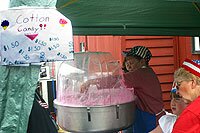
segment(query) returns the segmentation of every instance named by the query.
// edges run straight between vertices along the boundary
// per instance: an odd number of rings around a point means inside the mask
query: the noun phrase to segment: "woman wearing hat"
[[[186,59],[183,63],[182,67],[177,70],[174,75],[174,79],[177,85],[177,89],[179,94],[180,95],[186,100],[192,101],[190,105],[188,105],[184,111],[181,114],[174,125],[172,133],[200,133],[200,65],[197,64],[192,61],[193,60]]]
[[[131,132],[138,133],[147,133],[154,129],[155,128],[158,121],[157,120],[166,113],[163,110],[164,105],[163,104],[161,87],[158,79],[155,73],[151,67],[149,66],[149,62],[152,56],[152,55],[148,48],[147,48],[143,46],[134,46],[130,51],[126,52],[124,52],[125,57],[125,61],[124,63],[125,67],[128,72],[124,74],[124,79],[125,85],[129,88],[134,88],[134,93],[137,97],[136,102],[136,107],[137,105],[136,112],[135,121],[133,127],[133,131]],[[130,132],[130,128],[125,131],[123,132]]]

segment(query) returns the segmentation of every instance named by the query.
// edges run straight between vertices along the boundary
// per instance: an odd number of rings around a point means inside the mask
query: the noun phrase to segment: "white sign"
[[[73,59],[73,51],[74,53],[73,44],[73,39],[72,28],[70,20],[60,13],[55,9],[41,9],[43,8],[30,9],[24,8],[26,9],[12,9],[0,12],[0,18],[1,22],[0,31],[0,43],[1,49],[0,47],[1,63],[3,65],[14,65],[19,64],[32,63],[44,61],[67,60]]]

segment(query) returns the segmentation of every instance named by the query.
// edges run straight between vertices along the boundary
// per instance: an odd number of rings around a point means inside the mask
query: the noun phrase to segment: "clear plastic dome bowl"
[[[104,132],[111,131],[111,132],[126,128],[132,124],[134,120],[133,114],[135,109],[134,97],[133,93],[126,88],[123,83],[122,72],[121,68],[118,62],[112,57],[110,53],[102,52],[85,52],[83,53],[75,53],[73,61],[64,61],[60,66],[57,77],[57,96],[55,101],[54,99],[54,104],[57,109],[58,122],[59,126],[68,131],[73,132]]]
[[[74,61],[66,61],[61,64],[58,72],[57,83],[57,102],[64,105],[71,106],[79,106],[77,107],[86,106],[101,106],[114,105],[129,102],[133,100],[133,96],[131,92],[125,87],[122,81],[122,71],[120,66],[118,62],[112,57],[110,53],[102,52],[85,52],[83,53],[76,53]]]

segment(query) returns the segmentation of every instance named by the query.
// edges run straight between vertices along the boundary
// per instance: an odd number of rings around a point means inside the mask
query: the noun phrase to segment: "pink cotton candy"
[[[106,106],[120,104],[130,102],[134,100],[135,96],[131,91],[125,88],[116,88],[112,89],[99,89],[101,90],[93,89],[89,90],[86,92],[85,93],[75,92],[71,90],[70,91],[62,92],[62,96],[57,97],[57,102],[59,102],[59,104],[66,106],[80,107],[85,106]]]

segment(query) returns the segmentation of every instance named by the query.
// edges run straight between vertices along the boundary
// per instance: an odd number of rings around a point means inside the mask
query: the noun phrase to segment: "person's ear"
[[[191,80],[192,84],[191,82],[192,86],[192,89],[196,88],[197,83],[196,80],[192,79],[194,80]]]

